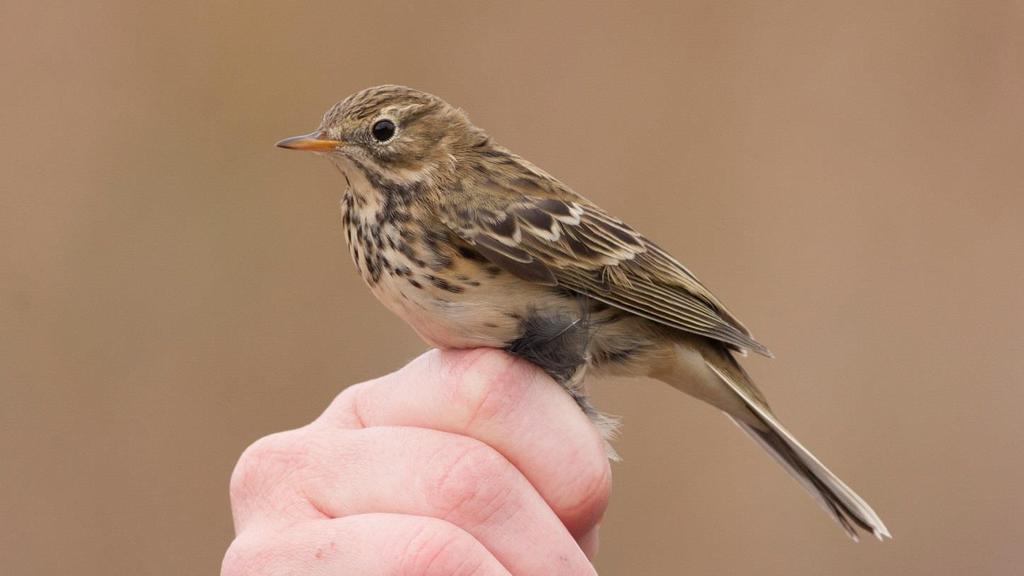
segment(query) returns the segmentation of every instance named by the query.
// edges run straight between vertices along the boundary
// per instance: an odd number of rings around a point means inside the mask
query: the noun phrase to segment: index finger
[[[604,513],[611,492],[611,470],[600,434],[565,391],[537,367],[495,349],[431,350],[393,374],[346,389],[314,424],[344,427],[405,426],[426,428],[468,436],[491,446],[522,472],[574,537],[578,539],[590,533]]]

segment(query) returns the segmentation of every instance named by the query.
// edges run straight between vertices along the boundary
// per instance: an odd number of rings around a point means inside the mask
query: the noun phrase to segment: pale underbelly
[[[454,293],[429,285],[413,286],[405,278],[386,276],[370,287],[375,296],[390,310],[404,320],[431,346],[446,348],[503,347],[522,335],[522,320],[535,310],[556,310],[568,303],[545,287],[533,285],[505,273],[478,286],[462,286],[462,293]]]

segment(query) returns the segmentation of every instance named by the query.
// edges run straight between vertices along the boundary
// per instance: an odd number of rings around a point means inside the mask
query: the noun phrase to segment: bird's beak
[[[287,138],[276,143],[276,146],[288,149],[310,151],[329,151],[340,147],[343,143],[337,140],[325,139],[323,133],[317,132],[309,134]]]

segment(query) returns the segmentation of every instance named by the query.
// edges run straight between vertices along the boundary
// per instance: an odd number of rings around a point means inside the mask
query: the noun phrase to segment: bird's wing
[[[594,204],[564,188],[557,190],[551,186],[562,186],[542,172],[533,175],[546,178],[539,184],[531,178],[498,184],[493,180],[480,181],[470,189],[446,194],[438,200],[441,220],[491,262],[509,272],[532,282],[562,286],[631,313],[673,328],[719,340],[739,350],[751,350],[767,356],[772,355],[711,293],[694,275],[670,255],[625,224],[607,214]]]

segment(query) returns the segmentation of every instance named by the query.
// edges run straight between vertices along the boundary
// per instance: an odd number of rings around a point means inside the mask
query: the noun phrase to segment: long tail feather
[[[708,361],[707,366],[743,400],[749,410],[765,428],[757,427],[732,415],[729,416],[771,455],[815,497],[853,539],[857,540],[855,525],[873,534],[880,540],[892,537],[880,518],[867,503],[825,466],[790,433],[781,425],[768,408],[749,393],[748,387],[736,382],[720,368]]]

